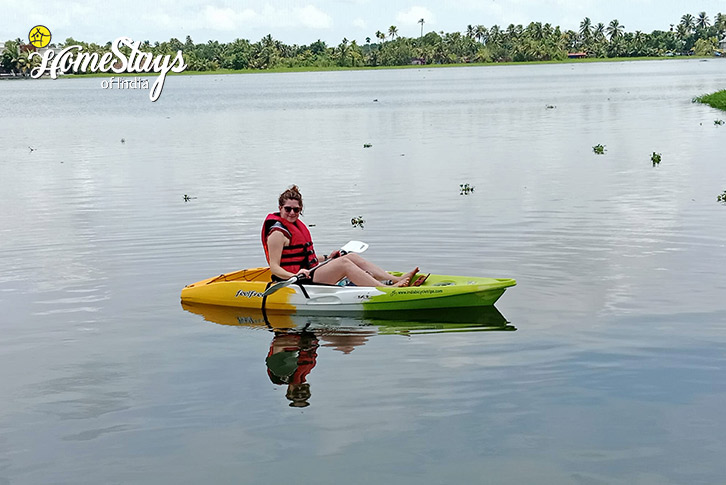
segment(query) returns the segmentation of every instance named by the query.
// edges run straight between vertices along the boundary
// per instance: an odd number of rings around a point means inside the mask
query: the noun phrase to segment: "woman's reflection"
[[[454,310],[450,309],[428,310],[424,312],[402,311],[376,314],[376,318],[353,316],[307,316],[291,314],[271,314],[249,309],[187,304],[182,303],[183,309],[203,316],[208,321],[226,325],[269,329],[274,335],[265,361],[269,378],[274,385],[287,385],[286,395],[291,407],[306,407],[310,405],[311,392],[307,377],[316,365],[318,348],[322,346],[347,354],[368,342],[369,338],[375,335],[411,335],[455,332],[510,331],[516,330],[494,306]]]
[[[276,385],[287,385],[286,397],[290,402],[289,407],[305,407],[310,405],[309,400],[311,396],[310,385],[305,381],[308,375],[316,365],[317,351],[321,341],[327,342],[321,345],[349,354],[358,346],[364,345],[370,336],[375,334],[374,330],[360,330],[353,332],[343,332],[320,329],[315,331],[304,329],[300,331],[275,330],[268,354],[265,361],[269,378]]]
[[[307,376],[315,366],[317,357],[318,339],[314,333],[304,330],[298,333],[275,332],[266,361],[268,375],[274,384],[287,385],[286,397],[290,402],[290,407],[305,407],[309,405],[309,400],[311,395],[310,386],[306,381]]]

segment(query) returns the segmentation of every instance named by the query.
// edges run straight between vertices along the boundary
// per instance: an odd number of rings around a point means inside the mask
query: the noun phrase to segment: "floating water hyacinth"
[[[717,201],[722,203],[726,204],[726,189],[723,193],[717,196]]]
[[[357,227],[364,228],[364,226],[365,220],[361,217],[363,216],[359,216],[351,219],[351,223],[353,227]]]
[[[599,144],[592,147],[595,154],[599,154],[600,155],[604,154],[605,150],[605,146],[601,144]]]
[[[725,123],[724,120],[718,119],[714,121],[714,125],[723,125]]]
[[[362,146],[365,148],[369,148],[372,147],[372,144],[368,143],[366,143]]]
[[[468,184],[460,184],[460,195],[467,195],[474,191],[474,187],[467,183]]]
[[[654,167],[655,166],[661,162],[662,156],[660,153],[653,152],[651,156],[651,160]]]

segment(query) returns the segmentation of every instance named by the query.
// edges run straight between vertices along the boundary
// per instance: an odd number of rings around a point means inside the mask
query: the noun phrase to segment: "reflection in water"
[[[253,309],[188,303],[182,302],[182,309],[203,316],[205,320],[218,324],[251,327],[266,327],[272,330],[297,330],[318,329],[335,330],[345,333],[373,327],[378,334],[395,333],[445,332],[449,331],[516,330],[494,306],[447,309],[380,311],[365,313],[350,313],[342,315],[307,315],[283,312],[264,311]]]
[[[317,357],[318,337],[312,332],[305,330],[298,332],[276,331],[266,361],[269,378],[274,384],[287,385],[286,397],[291,401],[290,407],[305,407],[309,405],[308,399],[311,397],[310,386],[306,381],[306,377],[315,366]]]
[[[365,344],[372,335],[488,331],[497,330],[510,331],[517,330],[508,323],[501,313],[493,306],[474,308],[395,312],[377,312],[373,318],[362,315],[334,316],[316,316],[265,312],[250,309],[182,303],[182,307],[187,311],[201,315],[206,320],[216,324],[269,329],[274,335],[265,361],[269,378],[274,384],[287,386],[286,396],[292,407],[305,407],[310,405],[311,389],[306,379],[317,363],[317,350],[321,345],[348,354],[356,348]]]

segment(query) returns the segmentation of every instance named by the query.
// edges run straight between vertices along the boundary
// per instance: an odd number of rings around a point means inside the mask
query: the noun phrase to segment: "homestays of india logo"
[[[161,95],[166,77],[170,71],[178,73],[183,72],[187,66],[179,49],[172,61],[170,54],[165,55],[159,54],[155,56],[151,53],[140,50],[141,42],[135,42],[129,37],[119,37],[112,42],[110,47],[111,51],[102,53],[94,52],[84,52],[83,47],[78,45],[67,46],[60,51],[52,49],[45,50],[42,54],[34,51],[31,55],[41,57],[40,65],[31,71],[31,77],[38,78],[48,73],[52,79],[56,79],[58,75],[66,74],[70,72],[112,72],[117,74],[128,73],[159,73],[151,88],[149,95],[151,101],[156,101]],[[148,89],[148,81],[136,78],[129,82],[122,81],[118,78],[113,77],[108,81],[103,81],[100,85],[104,88],[143,88]],[[51,33],[45,26],[37,26],[32,28],[28,37],[31,42],[38,38],[38,32],[44,33],[43,42],[47,45],[50,41]]]

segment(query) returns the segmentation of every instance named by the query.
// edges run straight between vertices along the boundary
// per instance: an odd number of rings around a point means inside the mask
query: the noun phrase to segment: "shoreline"
[[[540,65],[612,62],[663,61],[678,61],[692,59],[717,59],[711,56],[685,56],[671,57],[658,56],[654,57],[633,57],[574,59],[542,61],[474,63],[430,64],[419,65],[415,64],[396,66],[366,66],[352,67],[330,66],[321,67],[313,66],[286,67],[267,69],[244,69],[240,70],[226,69],[221,69],[206,71],[184,71],[179,73],[169,72],[167,76],[194,75],[213,75],[246,74],[316,72],[341,71],[357,71],[403,69],[426,69],[478,67],[491,66]],[[73,74],[61,76],[68,78],[103,77],[142,77],[146,75],[153,75],[157,73],[90,73],[88,74]]]
[[[178,73],[170,71],[167,76],[188,76],[251,74],[281,73],[320,72],[386,70],[397,69],[429,69],[452,68],[510,66],[597,63],[613,63],[651,61],[675,61],[720,59],[713,56],[680,56],[674,57],[654,56],[650,57],[591,58],[540,61],[471,63],[431,64],[417,65],[417,64],[394,66],[362,66],[354,67],[326,66],[322,67],[314,66],[286,67],[267,69],[243,69],[239,70],[227,69],[221,69],[205,71],[185,71]],[[63,74],[57,79],[70,79],[122,77],[141,78],[158,75],[158,73],[151,72],[147,73],[111,73]],[[34,79],[29,76],[0,76],[0,80],[11,80]],[[47,74],[38,79],[51,79]],[[708,94],[693,99],[699,100]],[[705,105],[710,103],[701,100]]]

